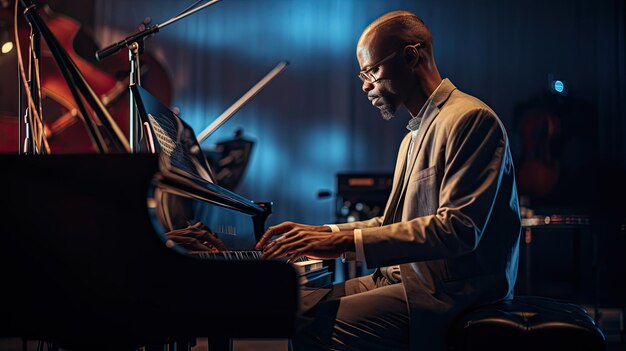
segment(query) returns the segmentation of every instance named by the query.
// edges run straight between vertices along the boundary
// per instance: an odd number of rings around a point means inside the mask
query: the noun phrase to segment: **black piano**
[[[216,186],[203,188],[201,183],[182,182],[162,167],[156,154],[87,154],[31,156],[0,155],[0,183],[2,204],[0,258],[2,289],[0,335],[52,341],[68,349],[130,349],[145,345],[163,344],[175,340],[192,340],[197,337],[208,337],[210,344],[226,346],[228,338],[288,338],[292,336],[298,307],[298,277],[293,267],[281,261],[243,259],[237,260],[214,260],[198,259],[167,247],[163,234],[158,229],[158,217],[152,200],[157,189],[177,189],[184,198],[204,199],[203,203],[258,220],[258,206]]]
[[[100,154],[66,155],[0,155],[0,198],[2,202],[0,229],[0,271],[2,295],[0,302],[0,336],[50,341],[68,350],[103,349],[121,350],[208,337],[211,350],[227,347],[229,338],[288,338],[292,336],[299,307],[299,278],[295,268],[287,262],[251,259],[259,255],[240,254],[238,250],[251,249],[265,228],[265,220],[270,212],[269,203],[255,203],[216,184],[193,131],[185,122],[143,89],[134,86],[135,100],[145,130],[143,141],[152,153],[129,153],[129,143],[74,63],[29,1],[20,1],[36,38],[43,37],[72,92],[90,137]],[[220,259],[191,254],[168,240],[167,233],[201,220],[223,241],[229,252]],[[38,82],[35,78],[29,87],[34,98],[28,104],[41,112]],[[34,137],[28,140],[29,150],[46,150],[37,145]],[[29,124],[42,123],[36,113],[28,113]]]

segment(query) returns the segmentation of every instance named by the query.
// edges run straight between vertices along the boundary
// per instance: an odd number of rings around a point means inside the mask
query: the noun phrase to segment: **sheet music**
[[[197,160],[198,157],[203,158],[204,156],[197,144],[193,140],[189,140],[189,133],[180,121],[173,120],[161,112],[160,118],[155,118],[152,114],[148,114],[152,127],[160,149],[159,151],[164,154],[169,158],[171,165],[191,174],[213,183],[213,179],[201,164]],[[190,132],[193,138],[193,132]],[[176,121],[178,125],[174,124]]]

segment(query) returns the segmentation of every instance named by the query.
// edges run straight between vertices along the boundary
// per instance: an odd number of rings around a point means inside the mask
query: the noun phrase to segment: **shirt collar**
[[[433,92],[426,101],[421,108],[417,115],[413,116],[409,121],[406,127],[409,130],[414,132],[418,130],[422,120],[428,109],[429,111],[429,106],[433,103],[433,99],[441,88],[444,83],[447,79],[444,79]]]

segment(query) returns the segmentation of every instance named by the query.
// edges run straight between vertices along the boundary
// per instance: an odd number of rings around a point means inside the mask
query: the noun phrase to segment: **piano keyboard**
[[[200,259],[227,260],[256,260],[261,258],[262,251],[257,251],[252,250],[248,251],[223,251],[219,252],[201,251],[192,251],[187,254]],[[308,261],[308,257],[300,257],[294,262],[301,262]]]

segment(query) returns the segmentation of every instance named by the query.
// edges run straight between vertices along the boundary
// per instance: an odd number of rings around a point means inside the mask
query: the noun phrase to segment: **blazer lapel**
[[[384,214],[383,223],[382,226],[393,222],[398,204],[400,200],[400,194],[404,181],[404,176],[407,165],[407,157],[408,147],[410,140],[410,133],[408,133],[403,140],[399,149],[398,158],[394,175],[394,182],[392,186],[391,199],[387,205]]]
[[[445,103],[451,94],[456,88],[448,79],[444,79],[428,103],[424,112],[424,116],[415,139],[410,159],[409,159],[403,179],[402,192],[403,194],[405,192],[408,185],[409,177],[415,165],[419,152],[420,152],[423,140],[430,126],[435,118],[438,114],[442,105]]]

